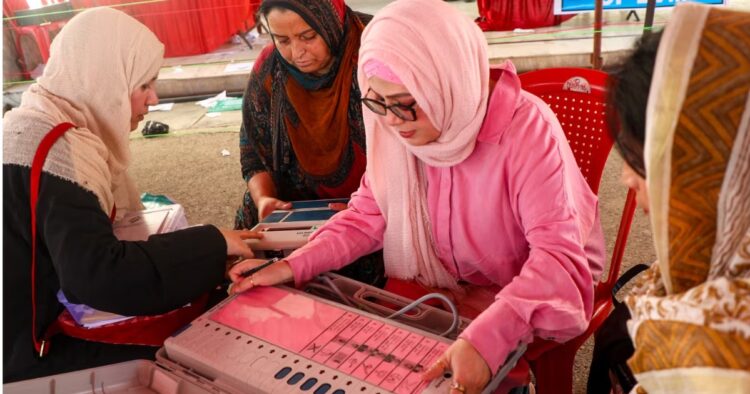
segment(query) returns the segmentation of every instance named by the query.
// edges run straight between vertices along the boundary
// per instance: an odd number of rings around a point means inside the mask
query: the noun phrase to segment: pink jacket
[[[496,371],[519,341],[530,342],[534,336],[565,341],[583,332],[588,324],[593,308],[594,282],[602,272],[604,257],[604,242],[598,216],[597,199],[582,176],[555,115],[540,99],[520,89],[520,84],[515,74],[509,83],[498,84],[492,93],[487,114],[472,154],[460,164],[445,168],[425,166],[428,182],[428,204],[433,235],[442,264],[458,279],[480,286],[490,286],[499,289],[494,299],[461,335],[479,351],[492,371]],[[339,213],[311,237],[309,243],[288,257],[297,286],[322,272],[338,269],[362,256],[380,249],[386,223],[371,193],[365,173],[359,189],[352,196],[348,209]]]

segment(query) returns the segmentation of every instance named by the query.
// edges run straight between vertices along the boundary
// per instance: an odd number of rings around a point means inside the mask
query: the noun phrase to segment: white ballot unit
[[[271,258],[275,257],[282,258],[289,255],[293,251],[306,243],[310,235],[321,226],[337,212],[328,208],[329,203],[347,203],[349,199],[324,199],[320,200],[293,201],[291,210],[276,210],[251,229],[263,233],[263,238],[248,240],[249,245],[255,253],[257,258]]]

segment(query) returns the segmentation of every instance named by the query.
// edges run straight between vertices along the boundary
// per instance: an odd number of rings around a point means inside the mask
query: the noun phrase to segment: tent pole
[[[648,0],[645,19],[644,24],[644,29],[643,34],[646,35],[650,34],[652,31],[653,24],[655,13],[656,4],[656,0]]]
[[[595,0],[595,11],[594,34],[594,47],[591,59],[592,67],[597,70],[602,68],[602,64],[603,62],[601,54],[602,30],[603,8],[603,0]],[[649,0],[654,1],[656,0]]]

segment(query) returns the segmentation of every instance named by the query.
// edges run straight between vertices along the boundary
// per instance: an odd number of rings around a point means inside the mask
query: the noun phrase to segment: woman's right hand
[[[259,216],[259,220],[261,221],[275,210],[288,210],[292,208],[292,204],[290,202],[286,202],[273,197],[264,196],[259,199],[257,205]]]
[[[227,244],[227,256],[238,256],[244,258],[250,258],[254,257],[253,251],[251,249],[245,241],[248,239],[261,239],[264,235],[259,232],[248,230],[235,230],[219,229]]]
[[[286,260],[281,260],[247,277],[243,277],[243,273],[267,262],[267,260],[249,259],[236,264],[229,269],[229,277],[232,283],[230,294],[239,293],[256,286],[271,286],[287,282],[293,280],[293,273],[289,264]]]

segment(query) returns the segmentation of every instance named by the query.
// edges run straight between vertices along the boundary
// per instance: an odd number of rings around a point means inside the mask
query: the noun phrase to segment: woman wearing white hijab
[[[253,233],[221,230],[209,225],[151,237],[145,242],[121,242],[114,236],[111,220],[130,210],[142,209],[136,188],[126,172],[131,159],[128,143],[129,134],[148,111],[148,105],[156,103],[155,81],[162,62],[163,46],[145,26],[120,11],[100,8],[83,12],[71,20],[54,40],[49,61],[41,78],[24,93],[20,107],[7,113],[3,121],[3,238],[4,242],[3,269],[4,357],[3,380],[7,382],[135,358],[154,357],[154,347],[107,345],[55,335],[45,357],[38,357],[41,340],[63,309],[56,296],[59,289],[70,302],[124,315],[149,315],[163,313],[182,306],[215,287],[223,279],[227,255],[253,256],[242,240]],[[32,161],[42,140],[55,126],[66,122],[74,125],[55,142],[43,164],[36,207],[36,249],[35,270],[32,263],[30,191]]]

